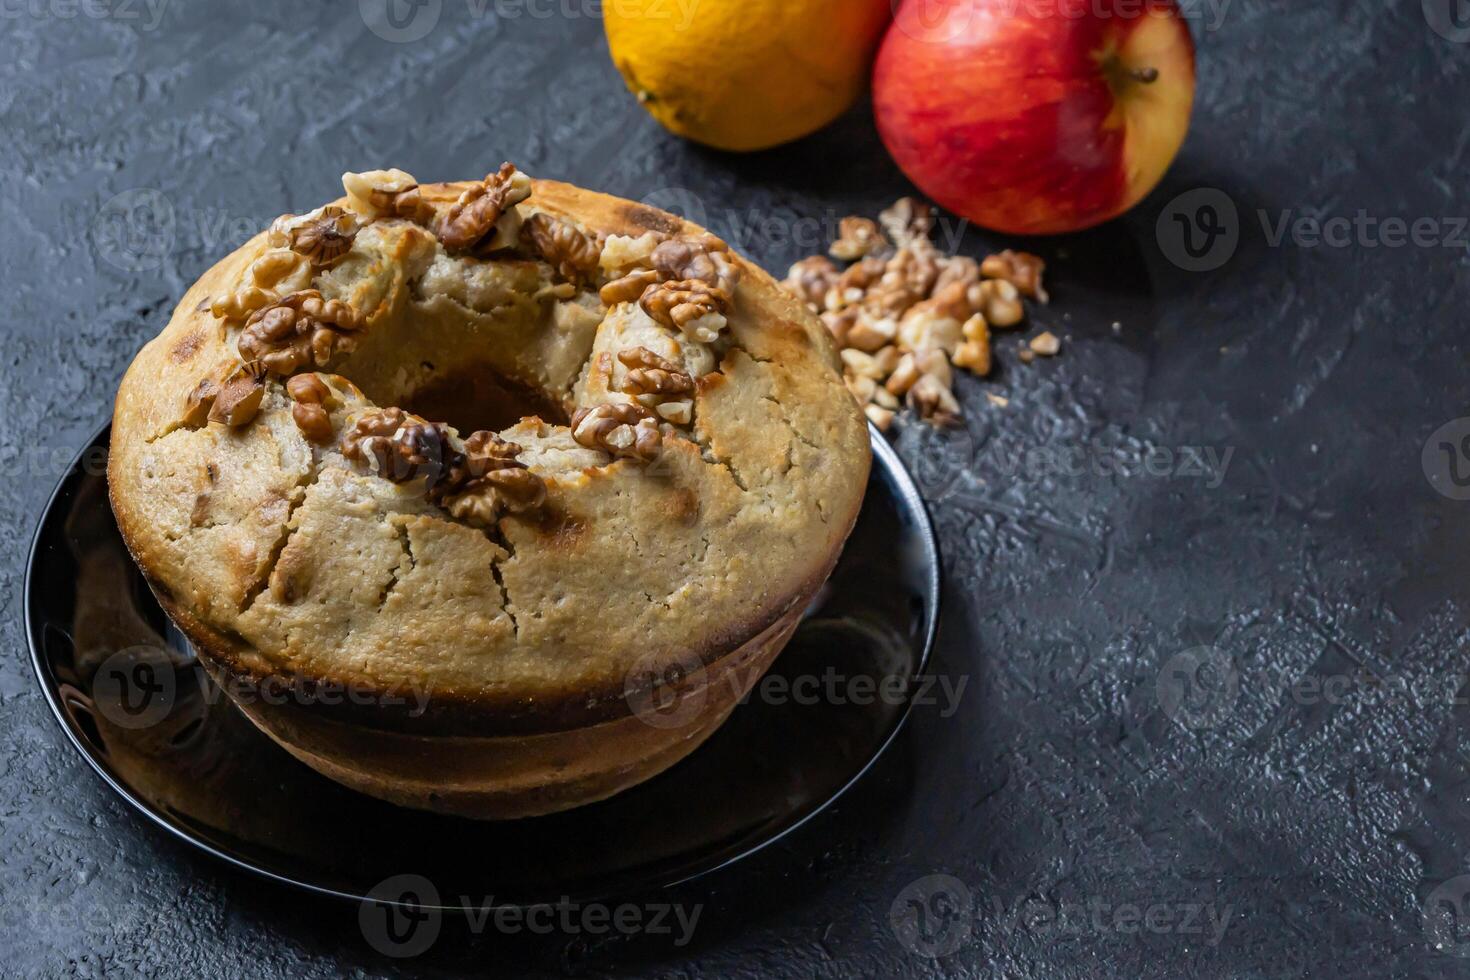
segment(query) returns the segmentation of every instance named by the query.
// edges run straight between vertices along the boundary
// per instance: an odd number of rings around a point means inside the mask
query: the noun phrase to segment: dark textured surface
[[[511,158],[533,172],[688,210],[777,272],[810,247],[791,236],[852,211],[872,211],[907,188],[878,147],[864,112],[797,146],[742,159],[706,152],[669,138],[623,92],[584,4],[444,4],[436,28],[414,43],[388,43],[366,30],[356,3],[117,3],[79,8],[48,1],[7,5],[0,23],[0,163],[6,317],[0,383],[0,538],[6,660],[0,671],[0,972],[17,975],[336,975],[566,972],[665,975],[1285,976],[1468,976],[1470,940],[1432,948],[1420,910],[1439,883],[1470,871],[1470,710],[1454,696],[1470,658],[1464,573],[1470,506],[1435,492],[1420,457],[1431,432],[1465,412],[1463,311],[1470,305],[1470,257],[1450,217],[1466,214],[1468,44],[1451,22],[1425,17],[1450,3],[1199,3],[1200,102],[1190,142],[1162,189],[1129,218],[1076,240],[1041,244],[1053,262],[1054,304],[1037,318],[1067,339],[1063,358],[1022,369],[1007,351],[997,380],[960,385],[970,416],[966,434],[906,431],[898,442],[929,491],[950,577],[936,669],[968,683],[957,714],[922,709],[899,744],[849,799],[782,846],[673,899],[703,908],[693,941],[681,949],[659,936],[473,935],[453,924],[422,958],[394,963],[368,948],[354,908],[315,900],[238,875],[164,838],[112,796],[63,739],[35,690],[19,625],[24,546],[40,507],[70,455],[103,417],[132,352],[165,324],[173,299],[211,262],[277,214],[335,196],[341,170],[397,164],[426,179],[466,177]],[[1224,191],[1241,216],[1239,250],[1216,271],[1190,274],[1167,261],[1154,222],[1174,195],[1201,186]],[[1356,215],[1435,219],[1439,246],[1272,244],[1258,217]],[[973,914],[933,936],[958,948],[937,962],[891,922],[890,908],[913,881],[943,872],[969,889]],[[113,195],[136,189],[172,221],[118,246]],[[1178,655],[1206,644],[1220,652],[1217,697],[1179,672]],[[1184,446],[1227,464],[1206,477],[1177,472]],[[1179,928],[1195,905],[1226,921],[1220,936]],[[960,246],[974,255],[998,241],[972,232]],[[1342,681],[1325,697],[1299,681]]]

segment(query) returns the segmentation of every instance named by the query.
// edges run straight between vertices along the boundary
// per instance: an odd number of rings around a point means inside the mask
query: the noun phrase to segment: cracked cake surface
[[[113,505],[128,545],[170,613],[205,654],[243,674],[316,678],[378,690],[426,689],[433,705],[542,717],[551,728],[621,697],[632,666],[698,656],[706,662],[758,635],[806,599],[830,570],[861,505],[870,458],[864,419],[843,384],[831,339],[820,322],[770,277],[701,229],[662,211],[555,182],[531,180],[508,166],[480,181],[422,186],[398,170],[345,175],[346,197],[302,216],[285,216],[207,272],[184,296],[166,329],[138,355],[117,396],[109,474]]]

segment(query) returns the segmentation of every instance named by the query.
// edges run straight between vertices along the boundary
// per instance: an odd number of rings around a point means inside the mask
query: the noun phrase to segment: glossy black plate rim
[[[24,623],[27,643],[36,680],[53,715],[69,741],[103,782],[149,821],[177,839],[236,868],[271,881],[335,899],[358,903],[369,900],[385,904],[398,903],[321,885],[272,870],[225,851],[187,829],[136,794],[84,744],[58,699],[58,687],[45,662],[32,590],[43,534],[56,503],[78,476],[83,459],[111,428],[111,420],[99,426],[73,457],[47,499],[34,530],[28,551],[23,591]],[[916,524],[914,529],[925,544],[926,583],[932,602],[915,671],[916,677],[926,671],[937,635],[942,597],[942,575],[938,543],[931,518],[914,481],[887,438],[870,422],[868,428],[876,465],[882,466],[895,492],[901,511]],[[704,867],[680,872],[649,885],[649,889],[668,889],[708,876],[757,854],[797,831],[842,798],[885,754],[904,727],[915,703],[912,691],[869,757],[825,800],[761,840]],[[535,903],[504,903],[510,907],[532,907]],[[458,910],[462,907],[445,905],[443,911]]]

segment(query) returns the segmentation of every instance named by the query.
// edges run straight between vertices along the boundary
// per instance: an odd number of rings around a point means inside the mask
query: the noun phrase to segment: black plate
[[[169,623],[126,552],[108,504],[104,468],[108,429],[102,429],[61,480],[41,520],[31,552],[26,587],[27,630],[34,664],[45,696],[74,745],[113,789],[157,824],[213,855],[258,873],[313,890],[359,900],[389,877],[409,873],[429,879],[443,896],[494,894],[497,903],[517,904],[629,894],[690,879],[750,855],[819,813],[860,777],[894,737],[908,713],[913,679],[926,665],[938,619],[939,568],[935,537],[921,500],[891,447],[874,431],[875,462],[860,520],[834,573],[763,685],[702,748],[665,773],[613,799],[554,816],[493,824],[400,809],[345,789],[299,763],[254,728],[208,679],[181,634]],[[889,676],[909,682],[897,693],[876,683]]]

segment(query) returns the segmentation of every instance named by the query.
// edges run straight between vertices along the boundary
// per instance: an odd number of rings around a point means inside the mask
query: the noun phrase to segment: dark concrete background
[[[305,209],[337,194],[340,171],[396,164],[427,180],[477,176],[508,158],[532,172],[691,212],[776,272],[821,243],[796,240],[850,212],[871,213],[909,188],[884,155],[863,109],[802,144],[743,158],[708,152],[666,136],[629,98],[608,61],[591,0],[444,0],[424,37],[390,42],[368,30],[357,3],[14,0],[0,4],[0,259],[8,308],[0,360],[0,638],[0,974],[307,976],[559,972],[664,976],[927,975],[1071,977],[1470,976],[1470,930],[1443,931],[1470,872],[1470,711],[1457,696],[1469,656],[1465,568],[1470,515],[1457,483],[1470,425],[1430,435],[1463,414],[1470,265],[1465,239],[1470,39],[1446,2],[1193,3],[1201,82],[1193,134],[1164,186],[1131,216],[1090,234],[1036,245],[1053,263],[1054,303],[1036,319],[1066,338],[1061,359],[1021,368],[1006,342],[996,380],[960,384],[970,423],[962,434],[906,429],[897,442],[923,483],[943,538],[948,585],[937,671],[968,683],[956,714],[924,708],[893,752],[850,798],[776,849],[669,897],[703,910],[689,946],[650,936],[472,934],[452,924],[422,958],[394,963],[364,943],[355,909],[252,880],[167,839],[112,795],[66,743],[36,690],[20,627],[24,550],[44,500],[72,452],[103,419],[132,352],[164,325],[174,300],[205,267],[285,209]],[[1362,221],[1334,244],[1271,237],[1278,221],[1358,215],[1426,221],[1420,245],[1389,246]],[[1171,201],[1200,187],[1214,192],[1173,206],[1187,219],[1212,201],[1225,233],[1199,273],[1179,249]],[[945,918],[916,940],[911,897]],[[959,247],[976,256],[1002,240],[971,231]]]

